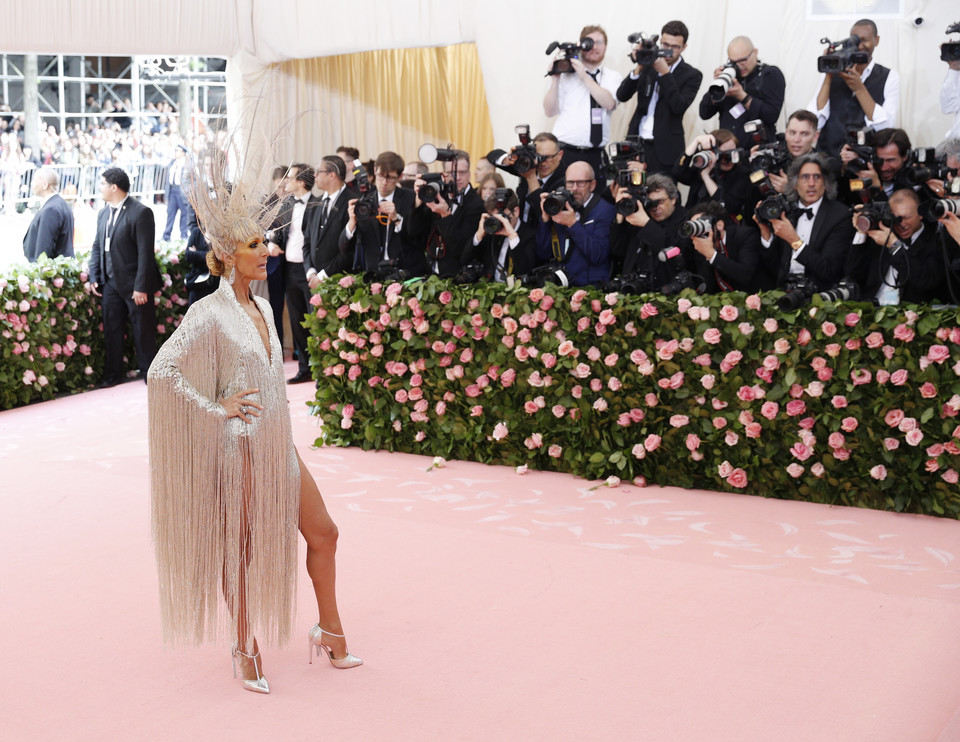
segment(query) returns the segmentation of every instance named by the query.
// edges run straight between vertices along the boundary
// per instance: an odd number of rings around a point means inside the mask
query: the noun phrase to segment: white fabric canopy
[[[780,66],[788,80],[782,123],[791,111],[805,106],[816,91],[816,58],[821,51],[820,37],[845,38],[853,21],[870,10],[829,20],[807,20],[807,2],[759,2],[740,0],[676,0],[668,5],[614,0],[591,6],[571,0],[536,2],[421,0],[369,0],[361,4],[310,0],[204,0],[144,2],[125,0],[7,0],[0,36],[0,48],[8,52],[121,55],[221,55],[229,57],[229,76],[237,101],[241,90],[255,94],[263,67],[279,61],[377,49],[435,46],[474,41],[479,51],[497,146],[514,144],[513,125],[528,122],[535,131],[551,127],[542,110],[546,46],[551,40],[574,41],[582,25],[598,23],[609,32],[607,64],[625,73],[629,70],[627,34],[638,30],[656,34],[664,22],[676,18],[688,24],[690,37],[685,59],[704,72],[703,92],[726,54],[727,41],[740,33],[752,37],[763,61]],[[956,4],[923,0],[901,0],[899,18],[876,18],[881,39],[874,58],[899,71],[902,81],[899,125],[907,130],[916,146],[940,142],[953,117],[939,112],[938,91],[947,67],[938,57],[946,26],[960,19]],[[713,128],[715,121],[700,122],[693,104],[685,120],[688,135]],[[632,104],[626,104],[615,114],[614,135],[623,135]],[[867,0],[818,3],[838,8],[875,7]],[[926,20],[921,26],[913,24],[918,16]]]

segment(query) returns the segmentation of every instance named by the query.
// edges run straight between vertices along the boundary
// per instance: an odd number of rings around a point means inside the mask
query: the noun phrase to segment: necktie
[[[321,213],[321,228],[325,227],[327,221],[328,215],[328,211],[330,202],[330,198],[325,195],[322,200]]]
[[[105,238],[107,245],[105,252],[105,270],[108,279],[113,277],[112,252],[110,248],[110,244],[119,212],[117,207],[110,206],[110,213],[107,221]]]
[[[602,109],[591,93],[590,100],[590,116],[591,123],[590,136],[591,146],[595,148],[600,146],[602,139]],[[595,73],[586,73],[596,82],[601,70],[597,70]]]

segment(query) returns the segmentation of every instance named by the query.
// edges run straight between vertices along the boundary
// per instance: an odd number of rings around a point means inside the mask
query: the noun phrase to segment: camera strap
[[[716,227],[714,227],[714,247],[716,251],[729,259],[729,254],[725,240],[720,238],[720,236],[717,232]],[[720,288],[724,291],[732,291],[733,287],[722,277],[718,269],[714,266],[715,277]]]

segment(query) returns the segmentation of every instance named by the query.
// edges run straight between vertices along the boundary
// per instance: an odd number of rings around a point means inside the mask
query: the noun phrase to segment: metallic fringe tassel
[[[249,627],[261,643],[282,644],[289,638],[296,602],[299,507],[299,467],[293,445],[280,347],[267,301],[256,299],[270,329],[272,360],[270,364],[259,333],[234,296],[232,287],[222,281],[217,292],[192,306],[177,331],[161,346],[148,375],[150,459],[152,492],[152,527],[157,557],[164,638],[169,643],[200,643],[208,639],[235,638],[243,586]],[[235,417],[228,420],[218,400],[254,386],[260,393],[246,397],[265,406],[260,417],[249,424]]]

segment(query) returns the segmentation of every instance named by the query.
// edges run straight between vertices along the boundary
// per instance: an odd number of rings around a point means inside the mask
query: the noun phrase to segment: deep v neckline
[[[268,367],[272,367],[272,349],[270,345],[269,325],[261,309],[252,293],[250,295],[250,302],[261,318],[267,331],[266,339],[265,341],[255,321],[251,315],[241,303],[234,292],[234,299],[243,314],[251,324],[265,351],[268,363]]]

